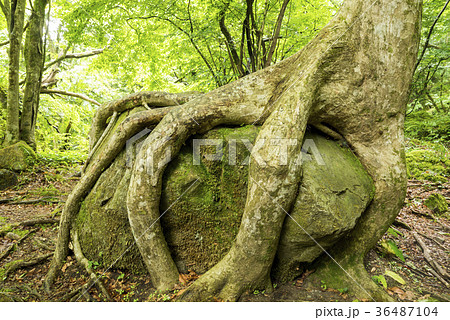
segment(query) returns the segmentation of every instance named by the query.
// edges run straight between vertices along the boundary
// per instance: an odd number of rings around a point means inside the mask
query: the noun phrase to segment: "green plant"
[[[390,277],[401,284],[405,285],[404,284],[406,283],[402,277],[396,273],[392,271],[388,270],[386,270],[385,273],[385,275]]]
[[[405,262],[405,258],[404,258],[402,250],[400,250],[394,241],[390,239],[383,239],[380,243],[381,246],[387,253],[392,254],[396,256],[401,260],[404,262]]]
[[[342,294],[348,293],[348,289],[346,286],[345,288],[339,289],[337,290]]]
[[[387,282],[385,277],[383,276],[385,275],[374,275],[376,276],[372,276],[372,278],[376,283],[381,284],[386,290],[387,288]]]
[[[323,291],[327,290],[327,286],[325,282],[326,281],[321,280],[321,286],[322,290],[325,290]]]

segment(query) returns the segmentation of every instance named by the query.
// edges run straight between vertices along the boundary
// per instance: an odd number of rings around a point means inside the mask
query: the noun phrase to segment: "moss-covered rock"
[[[432,194],[425,200],[424,204],[434,212],[435,214],[440,215],[445,214],[448,210],[448,205],[446,200],[444,196],[440,194]]]
[[[21,141],[13,145],[0,149],[0,168],[10,170],[17,171],[21,171],[25,170],[31,166],[33,166],[36,160],[36,155],[33,149],[29,146],[23,141]]]
[[[16,174],[14,172],[4,169],[0,169],[0,190],[3,190],[14,186],[18,183],[18,179]]]
[[[202,273],[219,261],[229,249],[238,231],[246,199],[249,151],[245,143],[254,142],[259,131],[259,127],[247,126],[239,128],[218,128],[188,140],[176,158],[172,160],[165,172],[161,202],[161,223],[169,246],[180,271],[191,269]],[[299,263],[313,260],[323,252],[316,242],[327,249],[352,228],[372,198],[374,191],[372,181],[351,151],[317,134],[308,134],[304,146],[308,146],[310,160],[304,162],[303,180],[298,197],[290,218],[286,218],[281,237],[275,267],[280,278],[287,279],[294,275]],[[127,152],[123,151],[102,175],[84,202],[75,224],[80,236],[81,247],[89,260],[102,260],[105,265],[109,265],[117,260],[114,267],[137,271],[145,270],[129,227],[126,208],[126,197],[131,174],[130,162],[126,163]],[[201,148],[200,163],[195,166],[193,155],[193,141],[198,138],[224,140],[220,162],[207,156],[216,152],[216,146],[205,146]],[[196,179],[200,182],[186,192]]]

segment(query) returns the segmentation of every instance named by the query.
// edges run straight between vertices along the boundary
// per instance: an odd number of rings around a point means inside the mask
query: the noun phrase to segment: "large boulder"
[[[14,186],[18,183],[18,179],[16,174],[13,172],[8,170],[2,169],[0,169],[0,190],[3,190]]]
[[[259,129],[256,125],[237,128],[217,128],[202,135],[191,138],[171,162],[165,172],[160,210],[162,214],[161,223],[174,259],[182,272],[189,268],[201,274],[218,262],[228,251],[238,231],[247,193],[248,160],[249,152],[247,146],[255,141]],[[305,143],[303,178],[294,208],[284,223],[275,265],[279,278],[286,279],[293,277],[301,262],[311,262],[323,252],[319,245],[327,249],[353,228],[356,222],[371,200],[374,193],[373,183],[351,150],[316,133],[307,133]],[[83,203],[75,225],[79,233],[82,249],[89,260],[100,260],[107,266],[115,261],[115,267],[134,271],[145,271],[127,220],[126,198],[131,172],[133,148],[130,144],[102,175]],[[217,160],[209,156],[219,149],[215,146],[203,146],[199,158],[193,158],[193,139],[224,140],[223,154]],[[235,147],[230,150],[230,144]]]
[[[0,168],[10,170],[17,171],[21,171],[25,170],[30,167],[35,163],[36,159],[36,155],[33,149],[29,146],[23,141],[20,142],[4,148],[0,150]]]

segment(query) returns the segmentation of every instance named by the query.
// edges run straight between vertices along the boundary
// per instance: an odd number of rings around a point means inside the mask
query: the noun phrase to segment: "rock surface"
[[[17,171],[21,171],[25,170],[34,164],[36,157],[34,150],[23,141],[21,141],[13,145],[0,149],[0,168],[10,170]]]
[[[229,249],[238,231],[247,193],[248,160],[249,152],[245,144],[253,143],[259,131],[257,127],[247,126],[238,128],[218,128],[190,139],[182,149],[180,153],[169,165],[165,173],[160,211],[162,215],[161,220],[168,244],[181,273],[190,269],[200,273],[205,272],[222,258]],[[291,279],[297,272],[300,262],[310,262],[321,254],[322,250],[317,244],[327,249],[352,228],[371,200],[374,192],[373,182],[350,150],[317,134],[307,134],[305,142],[303,179],[295,205],[284,224],[274,268],[278,277],[282,279]],[[130,162],[127,166],[127,152],[123,151],[111,166],[104,172],[83,204],[76,222],[83,251],[89,260],[101,260],[103,264],[109,265],[118,259],[114,267],[137,271],[145,271],[129,227],[126,208],[126,196],[131,173]],[[224,141],[220,162],[208,156],[217,152],[216,146],[201,146],[200,164],[195,166],[193,155],[193,139],[220,139]],[[236,152],[230,151],[230,144],[236,146]]]
[[[14,186],[18,183],[18,179],[16,174],[14,172],[4,169],[0,169],[0,190],[3,190]]]

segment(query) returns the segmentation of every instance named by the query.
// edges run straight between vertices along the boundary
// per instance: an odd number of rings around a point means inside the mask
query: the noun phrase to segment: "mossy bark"
[[[307,124],[333,129],[336,138],[342,136],[352,149],[374,182],[374,198],[354,226],[347,229],[346,236],[326,252],[325,259],[318,264],[315,276],[329,282],[335,277],[345,287],[357,294],[377,300],[386,298],[364,273],[363,256],[372,248],[394,220],[403,202],[406,188],[406,176],[403,129],[405,108],[416,57],[420,33],[421,0],[380,0],[368,5],[364,0],[346,0],[333,20],[304,49],[280,63],[188,101],[156,116],[157,109],[145,111],[127,117],[105,142],[104,148],[93,157],[82,179],[68,199],[64,208],[57,249],[46,283],[50,283],[66,255],[71,223],[78,213],[80,204],[101,175],[122,150],[127,139],[147,125],[156,123],[148,120],[148,116],[159,122],[145,139],[132,167],[126,200],[128,220],[140,254],[155,286],[160,289],[170,288],[178,282],[178,269],[172,257],[160,220],[166,213],[161,206],[168,151],[176,155],[191,136],[206,132],[218,126],[262,125],[254,143],[257,147],[250,160],[246,198],[239,229],[230,249],[221,260],[183,293],[181,300],[205,300],[216,297],[226,300],[236,300],[244,290],[270,286],[270,271],[275,257],[286,216],[290,218],[299,195],[303,195],[302,180],[301,149]],[[114,112],[122,112],[140,104],[134,98],[101,107],[94,121],[93,132],[94,141],[98,140],[109,116]],[[272,139],[287,139],[292,143],[274,150],[273,144],[265,142]],[[285,163],[279,163],[283,148]],[[187,189],[196,188],[195,181]]]
[[[247,195],[249,151],[245,144],[254,143],[260,129],[257,125],[235,128],[222,127],[194,137],[188,141],[166,170],[163,184],[160,211],[166,213],[160,220],[172,256],[180,273],[190,269],[203,274],[221,260],[231,247],[238,232]],[[290,214],[291,218],[285,219],[273,273],[278,280],[290,280],[299,275],[301,262],[311,262],[321,254],[322,250],[311,238],[316,239],[323,248],[328,248],[353,228],[357,220],[373,197],[373,183],[351,150],[316,133],[307,133],[304,145],[304,170],[300,193]],[[88,258],[116,268],[137,272],[145,271],[144,265],[133,239],[127,216],[126,206],[123,200],[127,193],[131,175],[132,155],[139,144],[146,136],[144,135],[120,154],[113,163],[100,177],[82,205],[75,224],[83,251]],[[201,147],[200,164],[194,165],[193,144],[194,139],[208,139],[212,141],[224,141],[220,159],[208,160],[208,155],[217,153],[215,145]],[[194,181],[199,181],[188,193],[184,193]]]

